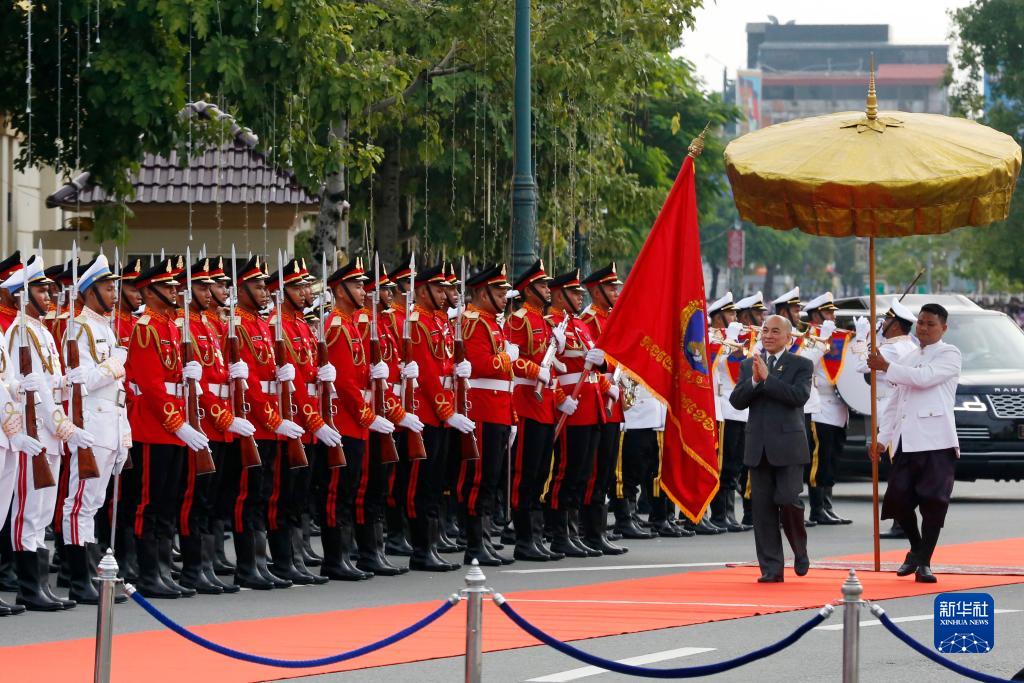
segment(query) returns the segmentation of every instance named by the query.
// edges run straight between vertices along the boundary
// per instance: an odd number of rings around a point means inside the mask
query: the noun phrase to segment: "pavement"
[[[487,572],[488,584],[500,592],[553,588],[721,568],[724,564],[754,560],[752,532],[706,537],[623,542],[631,549],[627,555],[544,564],[520,563]],[[188,626],[440,599],[464,586],[462,571],[445,574],[413,573],[400,577],[267,592],[242,591],[239,595],[159,602],[170,617]],[[754,617],[581,641],[573,644],[606,658],[657,667],[691,666],[722,661],[775,641],[809,618],[814,610]],[[940,544],[1023,537],[1024,484],[1017,482],[956,482],[954,498]],[[819,628],[779,655],[713,678],[722,681],[824,681],[841,680],[842,631]],[[633,678],[585,668],[583,664],[541,645],[483,655],[484,682],[585,680],[600,683]],[[905,646],[879,625],[865,625],[861,631],[861,681],[963,681]],[[990,654],[957,656],[957,662],[1006,679],[1024,667],[1024,584],[987,589],[1001,613],[996,616],[996,645]],[[868,482],[847,482],[835,487],[837,511],[855,521],[852,525],[808,529],[811,560],[871,551],[871,500]],[[92,637],[95,631],[95,608],[82,606],[58,615],[33,613],[0,620],[0,643],[5,646]],[[456,657],[305,678],[301,680],[357,682],[397,679],[424,683],[462,680],[464,660]],[[891,617],[914,617],[900,626],[922,642],[931,644],[933,595],[881,602]],[[146,614],[129,602],[115,611],[115,633],[161,628]],[[903,548],[905,541],[882,539],[882,550]],[[837,613],[822,626],[842,625],[842,616]],[[874,619],[865,613],[861,622]]]

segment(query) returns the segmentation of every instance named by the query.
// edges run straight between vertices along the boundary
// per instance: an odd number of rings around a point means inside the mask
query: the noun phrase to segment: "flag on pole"
[[[702,151],[704,132],[693,142],[663,206],[628,277],[600,340],[606,355],[641,384],[667,408],[660,480],[661,488],[694,523],[700,519],[719,488],[718,438],[708,352],[706,305],[697,218],[694,160]]]

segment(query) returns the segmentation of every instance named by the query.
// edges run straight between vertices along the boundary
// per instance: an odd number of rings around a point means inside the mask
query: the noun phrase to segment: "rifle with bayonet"
[[[454,361],[457,366],[465,360],[465,350],[463,336],[463,315],[465,308],[466,264],[464,255],[461,264],[461,278],[455,327],[454,352]],[[459,377],[456,373],[454,377],[455,408],[457,412],[468,417],[470,405],[468,399],[468,379]],[[460,453],[463,461],[480,459],[480,453],[475,430],[461,435]]]
[[[553,333],[549,339],[547,348],[540,364],[541,369],[549,369],[549,374],[557,352],[557,342],[556,335]],[[543,390],[547,385],[547,383],[538,378],[534,391],[534,397],[539,402],[543,400]],[[567,316],[556,326],[555,330],[564,334],[569,321]]]
[[[279,285],[275,293],[276,308],[275,341],[275,356],[278,369],[287,364],[283,325],[284,284],[283,269],[283,255],[279,250],[278,257],[278,269]],[[289,381],[278,381],[277,386],[278,392],[279,412],[284,419],[294,420],[298,411],[293,400],[293,384]],[[289,467],[293,469],[308,467],[308,460],[300,437],[287,438],[286,447],[286,454]]]
[[[319,302],[318,320],[319,332],[317,347],[318,359],[318,366],[322,367],[329,364],[328,350],[325,334],[325,301],[328,293],[326,263],[326,255],[322,254],[321,276],[322,280],[322,290]],[[334,415],[337,409],[332,399],[333,385],[329,382],[318,381],[317,385],[319,405],[321,416],[327,426],[338,431],[334,423]],[[328,469],[343,467],[347,465],[343,447],[340,443],[336,446],[326,446]]]
[[[72,252],[72,284],[69,293],[69,317],[64,338],[65,364],[68,369],[77,369],[80,364],[79,348],[77,343],[76,324],[76,303],[78,284],[78,261],[77,242],[74,242]],[[80,446],[76,449],[78,464],[78,475],[80,480],[99,478],[100,472],[93,451],[91,447]],[[84,428],[83,398],[84,390],[82,383],[71,383],[71,398],[69,402],[72,423],[79,428]]]
[[[190,325],[192,294],[191,261],[190,248],[187,247],[185,264],[186,268],[186,281],[183,294],[183,304],[184,312],[181,336],[182,367],[195,360],[195,352],[191,334]],[[193,379],[183,380],[185,414],[188,424],[199,433],[203,433],[201,423],[202,411],[199,405],[197,380]],[[208,446],[196,451],[189,449],[189,457],[193,459],[197,476],[216,472],[216,467]]]
[[[378,325],[379,289],[379,255],[375,252],[374,259],[374,285],[371,295],[371,315],[369,337],[371,366],[382,362],[382,356]],[[393,435],[389,434],[376,433],[372,436],[378,440],[381,464],[387,464],[397,462],[399,458]],[[371,379],[370,388],[374,414],[384,417],[385,412],[385,396],[387,384],[387,378]]]
[[[411,338],[411,318],[413,314],[415,305],[415,277],[416,273],[415,254],[410,255],[409,271],[410,269],[409,285],[405,294],[405,317],[403,325],[402,338],[403,344],[402,357],[406,364],[412,361],[413,349]],[[421,433],[410,430],[406,430],[406,436],[407,454],[410,460],[421,460],[427,457],[425,446]],[[413,378],[404,378],[401,383],[401,397],[403,408],[407,413],[415,413],[414,382]]]
[[[234,244],[232,246],[231,264],[232,274],[231,286],[229,290],[229,313],[227,339],[227,353],[229,363],[234,364],[240,362],[240,344],[236,329],[237,286],[237,264]],[[247,385],[245,379],[241,378],[230,379],[229,389],[233,413],[236,417],[247,419],[250,407],[246,400]],[[257,467],[262,464],[257,445],[253,435],[239,437],[242,466],[246,468]]]
[[[115,288],[116,292],[114,308],[110,316],[110,324],[114,339],[120,349],[120,333],[118,319],[121,304],[122,288],[121,277],[118,277],[115,281]],[[113,273],[118,276],[121,275],[122,271],[119,252],[119,248],[115,246]],[[121,468],[121,472],[133,469],[133,463],[129,449]],[[122,435],[121,430],[123,426],[119,420],[118,440],[119,448]],[[121,403],[126,402],[127,394],[122,391],[121,398],[120,407],[125,407]],[[126,348],[123,353],[126,358]]]
[[[28,332],[27,299],[29,295],[29,283],[25,280],[20,295],[20,309],[21,319],[19,329],[19,370],[23,378],[33,372],[33,366],[30,347],[27,336]],[[51,487],[56,485],[53,473],[46,458],[46,452],[44,447],[39,453],[32,458],[33,485],[36,490]],[[36,392],[25,390],[24,395],[24,418],[26,435],[37,440],[39,436],[36,418]],[[24,265],[22,271],[27,275]]]

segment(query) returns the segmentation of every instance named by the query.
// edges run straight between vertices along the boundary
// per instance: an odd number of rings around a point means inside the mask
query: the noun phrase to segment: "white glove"
[[[567,396],[563,402],[558,405],[558,410],[570,416],[574,414],[578,407],[578,401],[569,396]]]
[[[518,432],[518,428],[516,425],[512,425],[510,430],[509,443],[509,448],[514,448],[516,437]]]
[[[388,366],[383,360],[370,367],[370,379],[373,380],[387,379],[390,373],[390,370]]]
[[[603,350],[595,347],[587,351],[584,361],[592,366],[600,366],[604,364],[605,360],[605,355]]]
[[[337,374],[336,368],[332,364],[328,363],[317,368],[317,380],[321,382],[327,382],[332,383],[336,380]]]
[[[456,377],[462,379],[466,379],[470,377],[472,372],[472,364],[468,360],[464,360],[461,362],[456,364],[454,368]]]
[[[111,351],[110,358],[114,359],[118,362],[123,366],[127,360],[127,348],[122,346],[115,346]]]
[[[121,428],[120,450],[118,457],[118,460],[123,464],[127,457],[129,451],[133,445],[133,438],[131,430],[126,421],[122,421]],[[123,455],[120,452],[123,452]]]
[[[399,421],[397,426],[400,427],[405,428],[415,433],[421,433],[423,429],[424,425],[418,416],[408,411],[403,418]]]
[[[552,334],[556,341],[557,345],[557,349],[560,354],[564,350],[566,342],[566,335],[564,330],[556,326],[552,330]]]
[[[340,445],[342,441],[341,434],[327,425],[323,425],[314,432],[315,437],[321,442],[330,447],[334,447]]]
[[[10,437],[10,443],[13,451],[24,453],[30,457],[34,457],[43,451],[43,444],[36,439],[31,437],[24,433],[19,432]]]
[[[369,430],[377,433],[386,434],[391,434],[395,429],[394,424],[382,416],[376,416],[373,421],[369,426]]]
[[[194,380],[199,381],[202,376],[202,367],[198,361],[192,361],[185,364],[182,369],[182,376],[183,380]]]
[[[548,368],[540,367],[537,379],[541,382],[546,385],[550,383],[551,375],[550,369]]]
[[[451,307],[447,309],[447,316],[449,320],[456,318],[459,314],[459,309],[456,307]]]
[[[736,342],[743,328],[743,324],[738,322],[731,322],[726,329],[726,339],[732,342]]]
[[[836,329],[836,325],[835,321],[831,320],[826,320],[822,322],[820,329],[820,336],[824,339],[830,339],[834,333]]]
[[[455,412],[446,422],[449,426],[464,434],[467,434],[475,430],[475,423],[464,415]]]
[[[419,375],[419,369],[416,361],[410,361],[410,362],[403,364],[400,369],[400,376],[403,380],[408,379],[416,379]]]
[[[519,359],[520,355],[520,350],[518,345],[511,343],[513,342],[506,341],[504,347],[505,352],[509,357],[510,361],[514,363]]]
[[[858,341],[863,341],[867,339],[870,329],[870,324],[867,318],[863,316],[860,316],[854,319],[855,331],[855,339]]]
[[[278,382],[290,382],[294,380],[296,375],[295,369],[293,365],[288,363],[276,368],[275,377]]]
[[[235,416],[227,429],[228,432],[244,437],[248,437],[254,435],[255,431],[255,427],[249,420]]]
[[[40,393],[48,390],[48,384],[41,374],[36,372],[33,372],[22,378],[20,387],[21,391],[26,392]]]
[[[508,302],[520,297],[520,293],[516,289],[511,289],[506,292],[504,300],[507,305]]]
[[[199,451],[209,446],[209,440],[207,436],[185,423],[175,432],[175,436],[183,442],[192,451]],[[69,447],[72,440],[69,440]]]
[[[608,395],[613,401],[617,401],[620,395],[620,390],[618,384],[612,384],[608,391]]]
[[[248,379],[249,373],[248,365],[243,361],[237,361],[239,362],[229,364],[229,379],[233,380],[238,379]]]
[[[276,435],[282,436],[288,439],[291,439],[301,437],[304,432],[304,429],[294,422],[290,420],[283,420],[274,431]]]
[[[65,376],[69,384],[83,384],[86,379],[86,373],[83,367],[80,366],[75,368],[68,368]]]

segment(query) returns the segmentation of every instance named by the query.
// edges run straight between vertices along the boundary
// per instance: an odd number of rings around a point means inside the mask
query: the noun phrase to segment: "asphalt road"
[[[440,599],[463,586],[461,571],[447,574],[413,573],[400,577],[271,592],[244,591],[237,595],[161,602],[160,607],[182,624],[202,624]],[[520,563],[488,572],[488,584],[502,592],[560,587],[715,568],[724,563],[754,560],[752,533],[715,536],[626,542],[631,551],[623,556],[540,564]],[[621,659],[650,655],[648,666],[676,667],[710,663],[729,658],[771,642],[809,618],[813,610],[756,617],[584,641],[575,644],[609,659]],[[951,510],[940,544],[1024,536],[1024,483],[991,482],[957,483]],[[840,680],[841,631],[821,630],[810,633],[785,653],[714,678],[723,681],[819,681]],[[952,681],[958,679],[900,643],[880,626],[865,626],[861,635],[861,681]],[[605,672],[574,672],[584,665],[545,647],[533,647],[484,655],[484,681],[493,682],[544,680],[590,680],[601,683],[629,678]],[[956,661],[1005,678],[1024,667],[1024,585],[990,589],[999,610],[1016,610],[997,615],[996,647],[987,655],[961,655]],[[843,483],[835,488],[838,511],[856,521],[853,525],[809,529],[811,559],[871,551],[869,483]],[[7,646],[93,636],[96,608],[80,607],[60,614],[30,614],[0,620],[0,643]],[[307,680],[366,682],[388,679],[424,682],[461,680],[463,660],[459,657],[315,677]],[[925,644],[931,641],[932,596],[882,602],[892,616],[918,616],[922,619],[900,624]],[[130,603],[116,609],[116,633],[159,628],[150,617]],[[903,541],[882,541],[883,550],[904,547]],[[839,613],[824,624],[842,624]],[[665,567],[674,564],[706,565],[686,567]],[[523,573],[526,569],[558,570]]]

